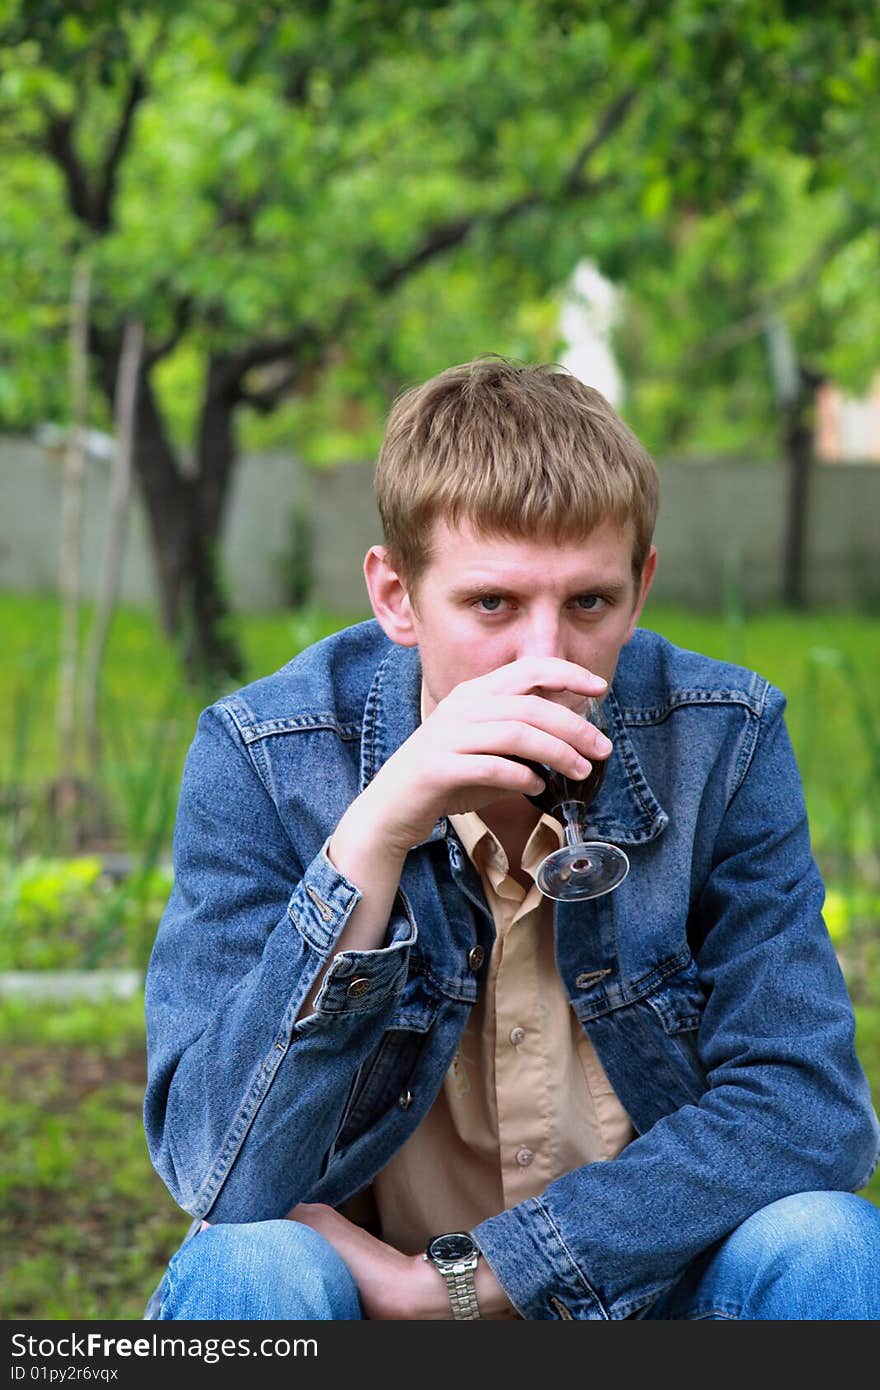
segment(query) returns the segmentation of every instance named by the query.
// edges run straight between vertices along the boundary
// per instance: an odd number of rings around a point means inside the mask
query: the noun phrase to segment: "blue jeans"
[[[638,1317],[669,1320],[880,1320],[880,1209],[850,1193],[811,1192],[787,1197],[755,1213],[729,1236],[690,1264],[681,1279]],[[286,1219],[249,1224],[211,1226],[185,1243],[172,1259],[161,1287],[161,1320],[349,1320],[362,1318],[357,1289],[347,1266],[329,1243],[312,1229]]]

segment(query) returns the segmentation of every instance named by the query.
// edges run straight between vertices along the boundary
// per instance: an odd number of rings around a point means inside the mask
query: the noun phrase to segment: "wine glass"
[[[613,844],[586,839],[586,812],[601,788],[607,768],[607,759],[593,761],[588,777],[579,780],[565,775],[553,768],[530,761],[528,765],[545,781],[545,789],[539,794],[526,794],[529,801],[564,824],[567,843],[548,855],[539,866],[535,881],[544,895],[559,901],[585,900],[603,895],[618,887],[629,872],[630,862],[623,850]],[[577,697],[577,704],[566,703],[603,732],[607,732],[607,723],[601,701],[590,697]]]

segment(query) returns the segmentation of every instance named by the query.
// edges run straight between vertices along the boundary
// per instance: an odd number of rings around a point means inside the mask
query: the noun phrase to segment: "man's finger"
[[[561,658],[549,657],[524,657],[500,667],[481,678],[493,693],[520,693],[569,690],[575,693],[599,697],[607,691],[607,681],[602,677],[577,664]]]

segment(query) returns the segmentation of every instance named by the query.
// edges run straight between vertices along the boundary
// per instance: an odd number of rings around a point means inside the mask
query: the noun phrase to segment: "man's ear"
[[[366,585],[374,614],[388,638],[399,645],[411,647],[417,645],[417,640],[409,595],[402,579],[392,566],[386,546],[374,545],[367,552],[363,568]]]
[[[634,632],[655,576],[657,561],[657,549],[652,544],[642,570],[637,601],[631,617],[630,624],[623,644],[630,640]]]

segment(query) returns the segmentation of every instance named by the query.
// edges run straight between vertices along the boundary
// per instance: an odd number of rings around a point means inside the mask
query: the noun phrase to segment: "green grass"
[[[880,619],[864,613],[835,611],[798,614],[785,611],[765,611],[743,616],[696,614],[648,603],[642,622],[677,644],[753,667],[797,700],[801,693],[806,653],[813,647],[838,649],[847,655],[866,679],[874,676],[880,656]],[[163,638],[153,611],[123,607],[115,615],[107,649],[103,681],[109,706],[122,705],[128,717],[162,714],[170,692],[181,700],[176,718],[190,721],[206,699],[214,698],[221,690],[191,692],[181,685],[175,652]],[[0,694],[7,709],[14,692],[24,692],[42,712],[54,711],[59,625],[58,601],[48,596],[0,593],[0,625],[4,634],[4,659],[0,673]],[[367,609],[342,616],[319,610],[304,614],[236,615],[231,624],[242,645],[249,679],[276,669],[317,636],[369,615]],[[35,770],[47,776],[54,768],[56,749],[51,718],[30,731],[30,752]],[[85,631],[91,616],[87,608],[82,619]]]
[[[798,755],[808,754],[805,708],[812,696],[828,703],[823,713],[823,757],[832,762],[839,753],[860,756],[863,741],[846,705],[844,684],[833,666],[816,666],[807,659],[812,651],[839,651],[865,682],[874,682],[880,663],[880,618],[857,612],[795,613],[772,611],[744,615],[695,614],[648,604],[642,622],[679,645],[752,667],[785,692],[789,699],[789,720]],[[0,626],[4,634],[4,658],[0,671],[0,697],[6,710],[23,700],[32,713],[26,732],[26,747],[22,750],[19,728],[0,750],[0,780],[8,782],[11,769],[18,764],[28,779],[52,776],[58,763],[54,720],[59,621],[57,601],[50,597],[0,593]],[[105,663],[103,709],[138,725],[167,714],[168,702],[174,702],[170,717],[184,739],[190,734],[199,710],[222,690],[189,691],[181,682],[174,651],[163,638],[151,611],[122,607],[114,618]],[[232,625],[242,645],[249,680],[278,668],[311,640],[368,615],[366,610],[344,616],[320,611],[304,614],[236,615]],[[875,709],[880,715],[880,701],[875,696]]]
[[[810,820],[814,851],[826,878],[851,893],[860,887],[880,889],[880,702],[876,674],[880,667],[880,618],[860,612],[821,611],[797,614],[780,610],[743,615],[734,608],[721,618],[647,606],[643,623],[679,645],[757,670],[787,697],[786,720],[800,768]]]
[[[60,608],[55,597],[0,593],[0,628],[3,632],[3,661],[0,665],[0,698],[3,708],[16,713],[4,744],[0,744],[0,785],[20,777],[30,783],[55,776],[58,764],[58,745],[55,731]],[[178,744],[188,744],[200,709],[225,691],[220,687],[191,690],[182,680],[175,650],[162,634],[154,612],[122,606],[115,614],[106,649],[99,710],[103,726],[116,721],[138,732],[147,729],[158,719],[170,724]],[[357,621],[365,614],[339,615],[310,611],[302,614],[238,615],[231,622],[242,648],[249,680],[280,667],[304,646],[347,622]],[[80,633],[87,634],[92,609],[83,607]]]
[[[52,854],[79,844],[113,843],[141,852],[147,868],[169,841],[182,765],[200,711],[230,687],[192,689],[182,680],[175,652],[161,634],[155,615],[142,609],[121,608],[115,616],[107,644],[99,704],[99,723],[103,747],[102,770],[99,779],[88,778],[88,795],[77,810],[75,826],[57,815],[50,791],[61,765],[56,728],[59,607],[52,597],[0,593],[0,627],[4,634],[4,659],[0,666],[0,701],[10,713],[0,734],[0,795],[7,810],[3,820],[0,848]],[[364,615],[341,616],[311,611],[271,617],[240,615],[234,621],[247,669],[246,679],[253,679],[280,667],[305,645]],[[86,770],[83,749],[77,749],[77,771]],[[92,617],[86,608],[80,625],[85,633]]]
[[[190,1222],[176,1207],[149,1163],[141,1120],[145,1072],[143,1001],[138,998],[109,1006],[81,1005],[35,1010],[32,1004],[8,1001],[0,1005],[0,1040],[2,1044],[0,1122],[4,1136],[4,1157],[0,1193],[0,1315],[5,1319],[141,1319],[146,1300]]]
[[[875,1007],[861,1006],[856,1008],[856,1051],[871,1085],[874,1107],[880,1116],[880,1006]],[[880,1166],[861,1194],[880,1207]]]

